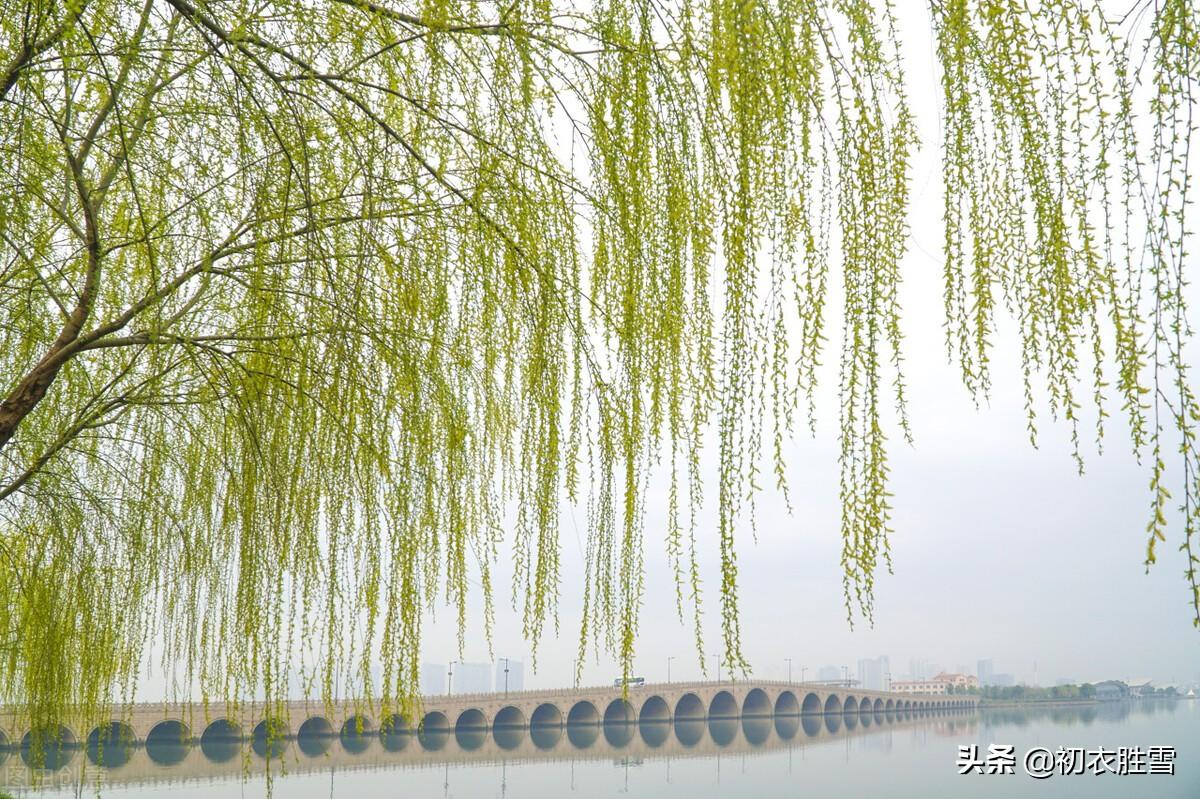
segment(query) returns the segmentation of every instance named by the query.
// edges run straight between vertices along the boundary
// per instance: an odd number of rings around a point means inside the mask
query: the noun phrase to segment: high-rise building
[[[423,663],[421,667],[421,691],[423,695],[430,696],[445,694],[448,688],[447,681],[446,668],[445,664]]]
[[[491,663],[474,663],[460,662],[454,664],[452,681],[454,694],[473,693],[488,693],[491,689]]]
[[[940,667],[928,661],[920,659],[911,659],[909,666],[909,672],[910,680],[919,681],[932,679],[933,676],[942,670]]]
[[[993,680],[995,674],[992,659],[982,659],[977,662],[977,677],[981,686],[993,684]]]
[[[880,656],[873,659],[863,659],[858,661],[858,679],[860,687],[871,690],[884,690],[886,677],[890,670],[888,656]]]
[[[818,672],[818,680],[823,681],[834,681],[841,680],[843,676],[842,670],[835,666],[826,666],[820,668]]]
[[[523,690],[523,663],[519,661],[501,659],[496,663],[495,676],[495,690],[499,692]],[[506,667],[508,671],[506,676],[505,671]]]

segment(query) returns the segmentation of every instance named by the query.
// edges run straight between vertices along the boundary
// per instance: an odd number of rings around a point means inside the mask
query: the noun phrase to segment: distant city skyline
[[[858,660],[858,683],[863,688],[873,690],[885,690],[890,674],[889,658],[884,654],[875,658],[862,659]]]
[[[520,691],[524,689],[524,662],[516,660],[503,658],[496,661],[495,666],[495,692],[500,693],[507,691]]]
[[[448,692],[448,681],[446,664],[432,663],[423,663],[421,667],[421,694],[428,696],[439,695]]]
[[[482,693],[524,690],[525,667],[522,661],[502,658],[492,662],[454,660],[443,663],[423,661],[420,670],[420,689],[422,694],[428,696],[463,693]]]
[[[488,662],[457,662],[452,664],[453,668],[452,680],[454,693],[462,694],[467,693],[486,693],[492,691],[492,664]]]
[[[897,671],[890,666],[894,659],[888,653],[848,659],[855,665],[815,665],[798,657],[785,658],[782,662],[751,669],[750,675],[763,679],[787,679],[789,672],[794,681],[840,681],[848,679],[869,690],[886,690],[887,682],[929,680],[941,673],[976,676],[980,684],[1003,687],[1021,684],[1042,687],[1109,680],[1134,681],[1150,680],[1159,687],[1170,685],[1200,688],[1200,671],[1177,670],[1177,676],[1153,677],[1141,672],[1106,671],[1097,669],[1077,677],[1056,676],[1051,679],[1038,679],[1038,666],[1031,661],[1025,670],[996,671],[996,662],[1011,667],[1011,661],[989,657],[976,659],[974,667],[963,665],[961,656],[947,660],[960,664],[951,669],[930,658],[914,657],[907,659],[907,671]],[[428,695],[446,694],[448,686],[452,692],[503,692],[505,688],[504,658],[489,661],[449,661],[442,663],[423,661],[421,665],[421,693]],[[569,687],[574,683],[569,673],[556,680],[534,672],[534,684],[528,684],[529,674],[525,660],[508,659],[508,691]],[[687,658],[672,657],[675,664],[673,681],[714,679],[716,673],[711,666],[706,678],[702,673],[688,673],[687,667],[678,662]],[[635,668],[634,672],[652,682],[667,682],[665,661],[659,674],[651,668]],[[602,675],[584,684],[606,684],[612,678]],[[453,686],[449,685],[448,665],[453,662]],[[723,668],[720,678],[729,679]]]
[[[894,673],[891,669],[891,657],[885,654],[855,659],[855,667],[830,665],[812,667],[792,657],[791,672],[793,680],[841,681],[848,678],[862,688],[870,690],[886,690],[898,683],[934,680],[939,674],[966,675],[976,678],[980,686],[1006,687],[1021,684],[1040,687],[1112,680],[1141,682],[1149,678],[1156,686],[1200,687],[1200,672],[1180,678],[1163,680],[1122,673],[1107,673],[1078,678],[1061,676],[1044,685],[1033,680],[1037,669],[1031,662],[1028,676],[1020,678],[1012,673],[995,671],[996,659],[991,657],[978,659],[973,669],[961,664],[951,671],[926,658],[909,658],[907,673]],[[444,695],[450,689],[451,693],[506,692],[505,658],[499,658],[491,662],[473,661],[424,662],[421,666],[421,692],[425,695]],[[526,691],[526,666],[524,661],[509,658],[507,662],[507,692]],[[762,679],[786,679],[789,665],[785,663],[756,674]],[[554,683],[541,683],[534,688],[563,688],[573,684],[569,679]],[[665,675],[646,675],[649,682],[667,682]],[[449,670],[451,662],[454,666],[452,679]],[[607,684],[606,679],[595,684]]]
[[[817,673],[817,679],[823,681],[840,680],[844,678],[844,673],[843,669],[835,666],[824,666],[819,669]]]

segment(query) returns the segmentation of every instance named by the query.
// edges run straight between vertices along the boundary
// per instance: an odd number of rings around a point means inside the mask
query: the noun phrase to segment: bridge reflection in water
[[[35,757],[27,746],[0,750],[0,767],[11,785],[30,782],[118,785],[250,777],[267,773],[297,773],[336,770],[417,768],[456,763],[607,759],[701,758],[722,754],[762,752],[912,726],[937,726],[948,736],[971,732],[980,717],[974,708],[939,707],[920,710],[884,711],[849,709],[829,714],[773,713],[748,715],[659,718],[642,712],[640,720],[624,717],[572,723],[529,725],[498,717],[492,725],[427,725],[416,731],[405,728],[375,730],[360,724],[335,730],[329,725],[303,725],[294,737],[283,738],[206,735],[195,742],[155,736],[140,744],[114,729],[102,729],[86,742],[47,747],[44,769],[30,769]]]

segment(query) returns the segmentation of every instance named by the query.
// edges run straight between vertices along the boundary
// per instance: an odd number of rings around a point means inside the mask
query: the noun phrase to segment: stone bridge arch
[[[736,719],[739,715],[739,705],[731,692],[727,690],[719,690],[712,698],[709,703],[708,714],[709,720],[720,719]]]
[[[669,722],[672,718],[670,706],[665,699],[658,694],[654,694],[643,702],[637,716],[639,722]]]
[[[775,701],[773,711],[776,716],[792,716],[801,714],[801,705],[795,693],[791,690],[785,689],[779,693]]]
[[[742,717],[765,717],[773,714],[773,704],[766,691],[756,687],[747,692],[742,702],[741,713]]]
[[[549,727],[561,727],[565,720],[562,712],[558,706],[550,702],[545,702],[537,705],[530,716],[530,728]]]
[[[584,699],[574,703],[567,715],[567,726],[598,725],[601,721],[600,713],[595,704],[588,700]]]
[[[695,692],[688,691],[680,696],[675,705],[674,716],[675,720],[703,720],[706,716],[706,711],[705,704]]]
[[[525,714],[515,705],[506,705],[494,717],[492,725],[494,729],[517,728],[521,728],[527,726]]]

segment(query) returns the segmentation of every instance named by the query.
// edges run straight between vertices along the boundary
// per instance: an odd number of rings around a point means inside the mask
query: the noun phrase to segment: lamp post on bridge
[[[671,662],[676,656],[668,656],[667,661],[667,683],[670,684],[671,682]]]
[[[447,696],[452,695],[452,686],[453,666],[459,661],[450,661],[448,665],[448,685]]]
[[[784,659],[788,665],[788,682],[791,683],[792,681],[792,667],[793,659],[789,657]]]
[[[801,683],[805,682],[805,678],[806,666],[802,665],[801,670]]]
[[[509,661],[510,660],[506,656],[503,660],[505,665],[504,670],[504,695],[507,699],[508,689]]]
[[[843,665],[843,681],[846,687],[849,687],[848,666]]]

